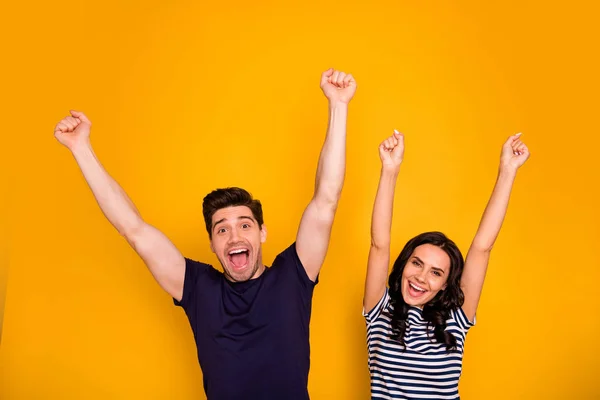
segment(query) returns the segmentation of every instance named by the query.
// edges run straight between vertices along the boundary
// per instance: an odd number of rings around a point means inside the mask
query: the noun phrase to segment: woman
[[[462,368],[462,361],[466,332],[473,326],[491,251],[505,216],[513,183],[518,169],[530,157],[527,147],[520,139],[520,134],[509,137],[502,149],[497,181],[465,261],[455,243],[439,232],[429,232],[418,235],[407,243],[394,263],[392,273],[387,277],[390,255],[390,237],[394,191],[404,152],[404,136],[396,131],[379,146],[382,168],[372,216],[371,241],[364,297],[364,315],[366,319],[372,398],[397,399],[459,399],[458,383]]]

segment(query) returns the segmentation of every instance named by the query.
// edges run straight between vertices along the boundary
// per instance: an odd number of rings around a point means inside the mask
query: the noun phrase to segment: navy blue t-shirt
[[[227,280],[223,274],[210,265],[187,259],[182,301],[174,303],[183,307],[188,317],[195,338],[199,361],[203,374],[205,391],[209,400],[268,399],[303,400],[309,399],[307,387],[310,362],[309,329],[313,289],[316,283],[310,280],[298,256],[295,243],[277,256],[271,267],[267,267],[260,277],[245,282],[233,283]]]

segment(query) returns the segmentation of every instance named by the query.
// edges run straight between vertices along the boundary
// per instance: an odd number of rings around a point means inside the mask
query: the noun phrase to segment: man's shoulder
[[[188,274],[195,275],[199,277],[204,276],[209,279],[213,279],[217,280],[224,279],[224,275],[223,272],[213,267],[213,265],[196,260],[192,258],[185,257],[186,265],[186,275]]]
[[[282,265],[290,264],[294,264],[301,263],[297,253],[296,248],[296,242],[293,242],[276,256],[272,264],[272,267],[276,267]]]

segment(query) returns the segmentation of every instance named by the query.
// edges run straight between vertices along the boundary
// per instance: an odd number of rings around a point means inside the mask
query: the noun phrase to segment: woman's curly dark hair
[[[428,322],[428,328],[432,325],[434,332],[434,337],[438,343],[444,343],[448,352],[456,347],[456,338],[446,331],[446,321],[450,316],[450,311],[462,307],[464,300],[464,295],[460,286],[460,281],[464,265],[464,258],[455,243],[440,232],[425,232],[411,239],[405,246],[396,260],[388,280],[390,303],[393,307],[393,312],[388,315],[391,319],[392,334],[391,338],[398,341],[404,346],[404,336],[407,325],[408,311],[410,306],[405,303],[401,292],[402,276],[406,264],[417,247],[425,244],[429,244],[439,247],[447,253],[450,259],[450,269],[445,290],[439,291],[435,297],[423,307],[423,319]]]

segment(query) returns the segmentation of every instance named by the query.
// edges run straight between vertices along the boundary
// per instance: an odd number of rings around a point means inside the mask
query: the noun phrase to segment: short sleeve
[[[200,277],[207,274],[212,267],[210,265],[186,258],[185,259],[186,263],[185,268],[184,282],[182,299],[179,301],[173,298],[173,301],[176,306],[180,306],[187,309],[192,298],[195,296]]]
[[[452,310],[451,313],[452,318],[455,320],[459,328],[466,332],[472,327],[475,325],[476,322],[475,317],[473,321],[469,320],[462,308],[457,308],[459,309]]]
[[[277,256],[273,263],[272,268],[278,268],[289,269],[291,273],[295,274],[302,285],[312,289],[318,282],[318,275],[315,281],[312,281],[309,277],[298,255],[296,248],[296,244],[295,242]]]
[[[363,315],[365,318],[368,325],[377,319],[383,310],[385,310],[389,303],[390,299],[388,288],[386,287],[385,291],[382,297],[372,310],[366,312],[363,308]]]

